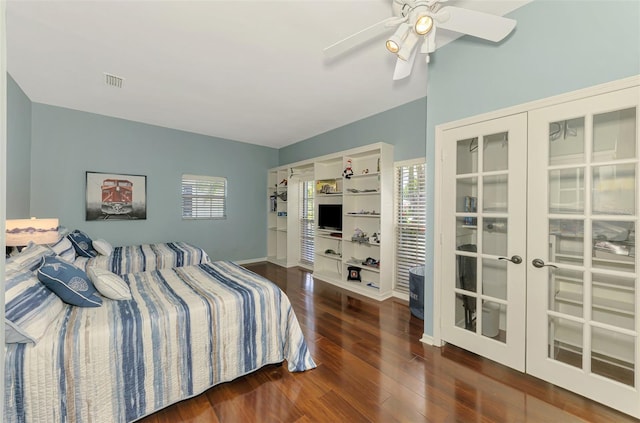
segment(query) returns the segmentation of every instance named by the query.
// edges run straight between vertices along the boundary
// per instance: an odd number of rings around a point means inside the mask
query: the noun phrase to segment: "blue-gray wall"
[[[244,143],[221,139],[37,103],[32,103],[30,215],[45,217],[59,217],[62,225],[83,230],[93,238],[103,238],[115,245],[124,245],[175,240],[188,241],[205,249],[213,258],[235,260],[266,257],[266,209],[264,179],[268,169],[277,165],[277,150]],[[147,219],[143,221],[85,221],[85,171],[147,175]],[[227,220],[186,221],[181,219],[181,177],[182,173],[221,176],[228,178]]]
[[[6,205],[6,217],[10,219],[15,218],[29,218],[29,197],[31,174],[31,102],[14,80],[7,73],[7,155],[6,174],[8,183],[6,187],[7,200]]]
[[[433,163],[435,151],[435,126],[447,122],[635,75],[640,74],[640,2],[635,0],[611,1],[559,1],[537,0],[508,15],[518,21],[515,32],[497,48],[487,42],[481,42],[465,37],[440,49],[433,55],[429,69],[429,80],[427,104],[427,163]],[[425,334],[433,335],[433,262],[428,262],[425,280]],[[434,249],[433,228],[434,201],[429,201],[427,215],[427,257],[432,257]],[[433,166],[428,167],[427,198],[434,198]]]
[[[409,103],[310,138],[280,149],[279,158],[279,163],[283,165],[344,150],[378,142],[383,142],[394,145],[394,156],[396,161],[421,157],[425,157],[426,111],[426,98],[422,98]]]

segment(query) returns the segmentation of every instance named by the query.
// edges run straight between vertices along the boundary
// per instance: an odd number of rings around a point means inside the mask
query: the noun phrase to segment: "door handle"
[[[511,258],[505,257],[499,257],[498,260],[504,260],[509,261],[515,264],[519,264],[523,261],[521,257],[517,255],[513,255]]]
[[[559,267],[558,266],[551,264],[545,264],[545,262],[541,259],[537,258],[532,260],[532,265],[537,268],[547,267],[551,267],[556,269]]]

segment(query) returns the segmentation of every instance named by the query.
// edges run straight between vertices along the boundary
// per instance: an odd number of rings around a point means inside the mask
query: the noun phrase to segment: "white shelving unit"
[[[295,175],[300,168],[307,172],[312,169],[316,185],[315,200],[315,215],[317,220],[319,204],[343,204],[342,230],[326,230],[316,227],[314,242],[315,250],[313,272],[315,278],[380,301],[392,296],[393,282],[393,146],[383,143],[376,143],[288,165],[269,171],[270,192],[274,190],[276,181],[280,182],[287,174]],[[277,216],[269,220],[269,232],[269,261],[285,266],[296,265],[299,239],[295,229],[299,227],[298,211],[299,207],[298,191],[300,182],[293,175],[288,182],[288,199],[286,203],[278,201],[278,212],[287,211],[287,217]],[[365,233],[369,241],[363,242],[351,241],[357,228]],[[360,280],[352,280],[348,277],[350,266],[359,268]],[[376,266],[364,264],[368,258],[380,264]],[[350,164],[353,173],[346,174],[345,169]],[[289,228],[284,235],[280,235],[281,228]],[[271,234],[277,232],[277,237]]]
[[[288,171],[286,167],[277,168],[269,170],[267,178],[267,196],[268,218],[267,251],[267,259],[271,262],[285,267],[289,267],[288,231],[289,229],[288,218],[289,210],[288,206],[289,202]]]

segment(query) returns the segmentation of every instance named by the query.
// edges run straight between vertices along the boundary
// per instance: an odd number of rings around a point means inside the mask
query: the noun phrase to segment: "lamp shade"
[[[30,241],[39,244],[48,244],[55,243],[58,239],[58,229],[59,223],[58,219],[53,218],[47,219],[40,219],[33,218],[29,219],[11,219],[6,221],[6,246],[26,246]]]

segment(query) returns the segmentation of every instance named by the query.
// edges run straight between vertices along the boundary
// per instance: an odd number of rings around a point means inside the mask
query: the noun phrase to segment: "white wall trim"
[[[433,346],[437,346],[435,342],[434,344],[434,340],[433,337],[430,336],[424,333],[421,339],[420,338],[420,342]]]
[[[6,1],[0,1],[0,182],[0,214],[0,245],[5,249],[6,196],[7,132],[7,72],[6,49]],[[5,292],[3,287],[0,291],[0,312],[3,316],[5,312]],[[0,363],[5,363],[5,354],[4,349],[0,351]],[[5,336],[4,325],[0,325],[0,338],[4,339]],[[0,398],[4,398],[5,390],[4,383],[0,389]],[[4,364],[0,369],[0,380],[4,380]],[[4,415],[4,400],[0,404],[0,415]],[[0,266],[0,278],[4,279],[4,266]]]
[[[267,261],[267,257],[262,257],[260,258],[249,259],[243,260],[234,260],[233,262],[240,265],[256,263],[261,262],[265,262]]]

